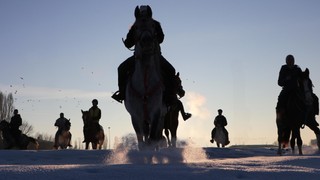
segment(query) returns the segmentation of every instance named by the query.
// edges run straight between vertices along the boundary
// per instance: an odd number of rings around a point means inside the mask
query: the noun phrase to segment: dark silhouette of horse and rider
[[[304,128],[304,125],[308,126],[316,134],[318,148],[320,149],[320,131],[318,127],[319,125],[316,121],[315,116],[319,114],[319,100],[317,96],[313,93],[313,85],[311,80],[309,76],[310,74],[308,67],[304,72],[299,66],[295,64],[295,60],[293,55],[290,54],[286,56],[286,64],[281,67],[279,74],[278,81],[278,85],[282,87],[282,89],[278,97],[278,100],[276,108],[276,121],[278,132],[278,154],[281,155],[282,153],[282,148],[288,144],[290,138],[290,144],[293,154],[295,151],[295,144],[297,139],[298,150],[299,148],[299,154],[302,155],[302,141],[300,133],[300,128]]]
[[[218,109],[218,115],[216,116],[214,120],[214,124],[215,126],[211,132],[211,138],[210,142],[213,143],[214,143],[215,140],[217,145],[219,148],[221,144],[222,147],[224,147],[230,143],[229,139],[229,135],[227,130],[226,130],[225,126],[227,126],[227,120],[224,115],[222,115],[223,110],[222,109]]]
[[[181,98],[186,94],[181,85],[181,81],[177,84],[176,77],[179,77],[179,73],[176,74],[175,68],[161,55],[160,46],[164,39],[164,34],[160,23],[152,18],[152,10],[150,6],[146,5],[136,6],[134,14],[136,19],[134,24],[130,29],[123,44],[129,49],[135,46],[134,55],[130,57],[119,65],[118,70],[118,82],[119,90],[112,95],[112,98],[121,103],[124,101],[127,110],[131,116],[132,122],[138,139],[139,149],[143,149],[146,145],[155,144],[161,140],[163,128],[165,128],[169,143],[169,146],[175,146],[176,130],[178,125],[177,120],[178,113],[181,109],[182,115],[185,120],[191,117],[191,113],[185,113],[182,103],[177,97],[178,96]],[[173,140],[173,145],[169,138],[169,130]],[[166,112],[164,107],[170,110]]]
[[[24,150],[28,148],[29,143],[33,143],[36,149],[40,148],[39,147],[39,144],[37,140],[22,133],[20,129],[19,129],[22,124],[22,120],[21,116],[18,111],[18,109],[15,109],[11,118],[10,122],[5,121],[7,120],[2,120],[0,123],[0,131],[2,132],[2,136],[4,141],[4,148],[7,149],[20,149]]]

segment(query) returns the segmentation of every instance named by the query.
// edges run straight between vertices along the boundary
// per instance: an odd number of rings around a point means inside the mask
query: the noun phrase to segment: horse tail
[[[38,142],[35,138],[31,137],[28,137],[28,140],[35,145],[36,150],[40,149],[39,148],[39,144]]]

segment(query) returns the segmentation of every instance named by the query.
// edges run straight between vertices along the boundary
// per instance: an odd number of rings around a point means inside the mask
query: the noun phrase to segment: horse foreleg
[[[92,149],[96,150],[97,148],[97,143],[91,143],[92,145]]]
[[[292,154],[295,154],[295,140],[296,138],[293,134],[292,137],[290,141],[290,145],[292,150]]]
[[[167,129],[164,130],[165,133],[166,139],[167,137],[168,147],[172,146],[172,144],[170,140],[169,134],[169,130]]]
[[[302,150],[302,144],[303,144],[300,132],[300,130],[298,130],[297,135],[297,146],[298,144],[299,155],[303,155]]]
[[[173,128],[172,130],[171,128],[171,135],[172,147],[176,147],[177,137],[177,128]]]
[[[278,155],[282,155],[282,145],[280,141],[278,141],[278,149],[277,153]]]
[[[89,146],[89,142],[85,142],[85,149],[88,150]]]
[[[280,155],[282,155],[282,136],[280,135],[279,134],[281,134],[278,129],[278,148],[277,154]]]

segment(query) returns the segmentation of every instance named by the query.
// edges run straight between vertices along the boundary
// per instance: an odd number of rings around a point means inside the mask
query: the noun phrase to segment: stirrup
[[[115,100],[119,102],[120,103],[122,103],[123,100],[122,99],[120,96],[120,91],[116,91],[111,97]]]

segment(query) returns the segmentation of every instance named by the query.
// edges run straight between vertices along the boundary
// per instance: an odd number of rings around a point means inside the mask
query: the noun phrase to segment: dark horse
[[[27,149],[30,142],[34,144],[36,149],[40,148],[39,147],[39,144],[37,140],[24,134],[21,134],[17,143],[13,135],[10,130],[10,126],[8,122],[6,120],[2,120],[0,123],[0,131],[2,131],[2,134],[5,146],[5,149],[18,149],[25,150]]]
[[[65,149],[69,146],[71,139],[71,134],[70,132],[71,124],[70,120],[66,120],[65,123],[65,125],[61,130],[58,137],[58,145],[57,143],[58,147],[57,148]]]
[[[291,135],[290,145],[291,147],[293,155],[295,152],[295,143],[296,139],[299,152],[299,155],[302,155],[302,141],[300,132],[300,128],[306,123],[307,108],[310,103],[312,104],[312,97],[308,93],[312,93],[312,85],[309,84],[310,81],[309,76],[309,69],[305,69],[307,70],[301,73],[298,79],[298,89],[289,96],[287,104],[285,108],[277,112],[277,117],[276,121],[278,130],[278,154],[282,156],[282,148],[286,146],[289,142],[290,137],[290,133]]]
[[[177,130],[179,122],[178,119],[179,115],[179,111],[180,112],[184,120],[185,120],[191,117],[191,114],[187,113],[185,113],[183,105],[181,101],[177,98],[175,102],[175,103],[170,106],[168,111],[165,117],[164,124],[164,128],[165,134],[167,138],[169,148],[170,147],[176,147],[177,135]],[[175,90],[179,97],[183,97],[185,93],[181,84],[181,80],[179,76],[179,72],[178,72],[175,77],[176,84],[175,85]],[[169,133],[169,131],[171,135],[171,139],[170,141]]]
[[[104,142],[105,136],[103,128],[99,123],[91,123],[92,121],[89,111],[85,111],[81,110],[82,114],[82,117],[84,125],[84,132],[85,140],[86,146],[85,144],[85,149],[88,149],[89,145],[89,144],[91,141],[92,149],[101,149]]]

